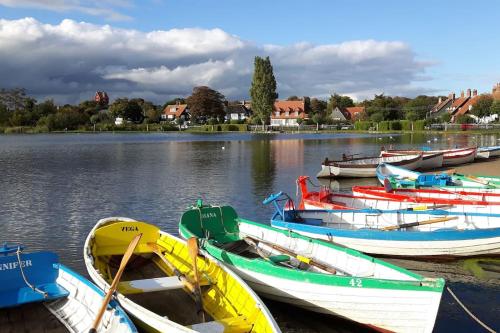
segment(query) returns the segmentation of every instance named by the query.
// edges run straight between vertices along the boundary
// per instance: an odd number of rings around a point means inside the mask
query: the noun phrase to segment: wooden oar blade
[[[116,290],[118,284],[127,264],[140,240],[142,236],[142,233],[135,236],[129,244],[127,249],[124,254],[121,261],[120,266],[114,278],[108,291],[105,296],[101,307],[97,313],[96,317],[92,326],[88,333],[95,333],[99,324],[110,301],[113,294]]]
[[[133,253],[139,242],[143,234],[141,233],[136,235],[129,245],[125,253],[122,258],[120,265],[120,269],[121,269],[125,267],[128,261],[133,254]]]

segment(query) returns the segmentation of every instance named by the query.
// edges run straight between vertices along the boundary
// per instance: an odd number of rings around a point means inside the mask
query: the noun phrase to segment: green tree
[[[479,118],[490,115],[490,109],[493,103],[493,98],[489,95],[482,95],[478,97],[477,96],[477,101],[473,106],[471,112]]]
[[[500,115],[500,100],[497,100],[493,102],[490,108],[490,114],[496,114]]]
[[[4,104],[0,103],[0,125],[8,125],[10,117],[11,117],[11,113]]]
[[[224,102],[225,98],[221,93],[206,86],[201,86],[193,88],[192,95],[187,98],[187,102],[193,120],[199,122],[204,122],[211,118],[219,122],[223,121],[225,116]]]
[[[302,100],[298,97],[299,96],[293,95],[289,97],[288,96],[287,101],[298,101]]]
[[[354,104],[353,100],[349,96],[345,96],[334,93],[334,94],[330,96],[327,107],[328,112],[332,112],[337,106],[341,111],[347,107],[351,107],[355,105]]]
[[[470,117],[466,114],[460,114],[455,120],[456,123],[461,124],[473,123],[474,122],[473,118]]]
[[[407,101],[407,102],[400,101],[399,104],[404,103],[402,108],[405,119],[413,121],[418,120],[425,119],[427,114],[437,102],[437,98],[433,96],[420,95],[415,98]]]
[[[32,103],[28,103],[29,98],[26,94],[26,90],[23,88],[15,88],[11,89],[0,89],[0,103],[4,105],[7,109],[12,111],[19,110],[24,110],[27,105],[29,106]]]
[[[441,122],[448,123],[451,121],[452,115],[450,113],[447,113],[443,114],[440,118]]]
[[[128,100],[128,98],[119,98],[112,103],[109,108],[109,111],[114,118],[119,117],[123,117],[123,119],[137,123],[141,123],[144,118],[143,114],[142,109],[137,100]]]
[[[327,107],[327,102],[316,98],[312,98],[310,102],[310,107],[312,115],[319,114],[325,115]]]
[[[368,117],[373,121],[375,121],[372,116],[375,114],[380,114],[380,116],[376,116],[377,119],[382,118],[382,120],[395,120],[402,119],[402,105],[400,104],[403,100],[399,98],[397,99],[380,94],[381,95],[375,95],[374,99],[370,101],[365,101],[362,103],[366,108],[366,112]]]
[[[273,109],[275,100],[279,96],[276,92],[276,81],[273,73],[273,69],[269,57],[263,58],[256,56],[254,62],[254,71],[250,90],[250,94],[252,102],[252,109],[256,117],[258,117],[263,125],[268,122]]]

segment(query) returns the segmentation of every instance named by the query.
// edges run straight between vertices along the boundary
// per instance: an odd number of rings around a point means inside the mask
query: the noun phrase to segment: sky
[[[500,78],[500,0],[455,1],[353,0],[309,1],[257,0],[251,1],[229,0],[208,1],[200,0],[179,1],[161,0],[0,0],[0,88],[23,87],[39,100],[51,98],[58,103],[75,103],[92,98],[96,90],[106,90],[112,99],[120,97],[141,97],[160,104],[174,97],[189,96],[194,86],[207,85],[222,92],[229,100],[249,98],[254,56],[270,56],[278,86],[279,99],[294,95],[325,98],[334,92],[350,96],[358,101],[380,94],[414,97],[420,94],[445,95],[470,88],[486,94]]]

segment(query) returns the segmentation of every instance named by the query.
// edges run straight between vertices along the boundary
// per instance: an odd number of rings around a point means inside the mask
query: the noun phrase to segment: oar
[[[446,217],[433,219],[425,221],[408,223],[381,228],[380,230],[388,231],[389,230],[394,230],[411,227],[429,224],[437,223],[452,220],[458,219],[457,215],[452,217]]]
[[[486,180],[484,180],[472,175],[463,175],[464,177],[465,178],[471,181],[476,182],[480,184],[488,186],[492,186],[496,187],[496,185],[492,184],[490,184],[490,182]]]
[[[197,292],[200,301],[196,303],[198,307],[197,312],[203,322],[205,322],[205,315],[203,309],[202,303],[200,283],[199,279],[197,263],[198,251],[199,253],[198,245],[196,237],[192,237],[187,240],[187,244],[190,256],[192,260],[193,264],[195,288]]]
[[[92,326],[88,333],[96,333],[100,322],[109,303],[113,294],[116,290],[118,284],[124,271],[126,266],[142,236],[142,232],[141,234],[136,235],[129,245],[125,253],[122,258],[119,268],[105,297],[101,306],[100,310],[99,310]]]
[[[256,238],[249,236],[247,236],[243,239],[247,238],[255,242],[259,242],[264,244],[274,249],[291,256],[300,261],[310,265],[316,267],[333,274],[336,274],[337,271],[333,268],[326,265],[318,262],[311,258],[308,258],[304,256],[298,254],[288,249],[272,243]]]
[[[454,207],[453,205],[445,204],[440,204],[442,205],[437,205],[429,206],[425,205],[419,206],[410,207],[403,210],[410,211],[431,210],[440,209],[450,209]]]

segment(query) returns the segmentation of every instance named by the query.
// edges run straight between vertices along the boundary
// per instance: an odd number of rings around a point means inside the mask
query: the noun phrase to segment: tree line
[[[0,126],[6,127],[27,126],[44,128],[49,131],[60,130],[73,130],[96,124],[112,125],[117,117],[122,117],[125,121],[138,124],[143,123],[162,123],[162,113],[167,105],[188,104],[192,123],[207,123],[211,124],[227,122],[224,106],[230,103],[223,94],[207,86],[193,87],[192,93],[188,98],[179,97],[158,105],[140,98],[119,98],[107,105],[92,100],[84,101],[77,105],[69,105],[57,106],[52,99],[39,102],[27,95],[23,88],[0,89]],[[357,120],[369,120],[375,122],[407,119],[411,121],[424,119],[431,109],[438,101],[438,97],[421,95],[413,98],[385,96],[384,94],[375,95],[374,98],[355,103],[351,97],[333,92],[328,99],[292,96],[288,96],[287,100],[304,100],[305,112],[309,114],[308,124],[334,123],[331,113],[337,108],[343,110],[348,107],[362,106],[366,109]],[[276,81],[270,59],[256,56],[254,60],[254,70],[249,94],[252,102],[252,117],[246,121],[255,124],[269,124],[275,101],[278,97]],[[472,114],[481,117],[491,114],[500,114],[500,101],[494,101],[489,95],[482,95],[472,109]],[[468,122],[471,118],[466,115],[458,118],[458,122]],[[451,116],[447,114],[439,121],[449,121]]]

